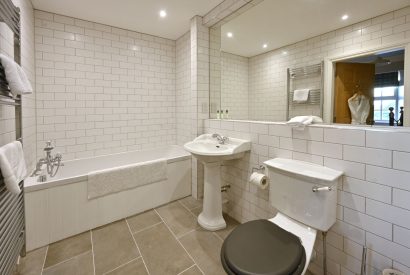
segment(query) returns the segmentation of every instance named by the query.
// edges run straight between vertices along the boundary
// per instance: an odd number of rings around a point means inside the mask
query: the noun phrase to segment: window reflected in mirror
[[[335,63],[334,98],[334,115],[333,122],[337,123],[361,125],[380,125],[403,126],[404,98],[404,49],[378,53],[349,59],[341,61]]]

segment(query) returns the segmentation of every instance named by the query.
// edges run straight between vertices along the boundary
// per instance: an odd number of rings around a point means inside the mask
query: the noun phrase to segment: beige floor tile
[[[202,275],[202,273],[196,265],[193,266],[182,273],[180,274],[183,275]]]
[[[94,253],[95,267],[97,275],[107,272],[140,256],[131,234],[124,219],[99,228],[92,230],[92,234]]]
[[[57,242],[49,245],[45,263],[44,268],[49,267],[66,260],[91,250],[92,249],[90,231],[80,234],[74,236]]]
[[[70,259],[66,261],[50,267],[44,270],[42,274],[45,275],[94,275],[92,252],[90,251]]]
[[[227,227],[221,230],[215,231],[215,232],[220,238],[225,239],[231,232],[231,231],[239,225],[239,222],[238,222],[229,216],[228,215],[224,215],[224,218],[227,224]]]
[[[202,206],[203,204],[202,200],[198,200],[194,198],[191,196],[184,198],[180,200],[179,200],[184,206],[190,210],[194,208]]]
[[[47,248],[48,247],[43,247],[30,252],[24,257],[20,258],[20,263],[17,267],[17,271],[14,275],[37,275],[41,274],[46,254]]]
[[[134,234],[135,238],[150,274],[152,275],[173,274],[177,274],[194,264],[193,262],[183,248],[174,237],[164,223],[161,223],[146,230]]]
[[[222,241],[216,236],[212,232],[201,229],[198,229],[182,237],[180,240],[182,244],[188,252],[193,258],[197,265],[202,270],[207,274],[213,275],[222,274],[226,274],[224,270],[220,261],[220,252],[222,245]]]
[[[174,202],[167,205],[161,207],[157,209],[158,213],[164,220],[176,236],[179,237],[188,232],[193,230],[198,226],[196,218],[185,208],[178,202]]]
[[[198,207],[197,207],[190,210],[194,215],[198,217],[199,215],[202,211],[202,206]]]
[[[151,210],[146,212],[127,218],[127,220],[132,232],[134,233],[141,230],[158,223],[162,221],[160,217],[158,215],[154,210]]]
[[[148,274],[144,264],[141,257],[137,259],[130,262],[123,266],[112,271],[107,273],[107,275],[141,275]]]

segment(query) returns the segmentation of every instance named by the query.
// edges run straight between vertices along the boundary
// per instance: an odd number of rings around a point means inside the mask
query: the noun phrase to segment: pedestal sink
[[[237,159],[243,157],[246,151],[249,151],[251,147],[251,141],[233,138],[225,138],[224,140],[215,138],[216,134],[205,134],[198,137],[192,141],[185,144],[184,148],[188,151],[204,165],[204,192],[203,209],[198,218],[198,223],[205,229],[213,231],[225,228],[226,227],[226,223],[222,215],[221,175],[220,169],[222,161],[225,160]]]

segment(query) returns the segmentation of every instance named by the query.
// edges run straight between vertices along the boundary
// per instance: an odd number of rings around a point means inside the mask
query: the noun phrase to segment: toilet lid
[[[273,274],[277,275],[284,274],[301,274],[304,268],[306,259],[305,251],[298,237],[267,220],[254,220],[241,225],[234,229],[225,240],[221,252],[223,266],[234,274],[241,274],[245,275],[256,274]]]

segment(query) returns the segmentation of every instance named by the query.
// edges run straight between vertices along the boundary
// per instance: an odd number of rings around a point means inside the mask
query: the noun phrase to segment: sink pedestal
[[[204,166],[204,190],[203,209],[198,218],[198,223],[204,228],[211,231],[222,229],[226,227],[226,223],[222,215],[222,205],[221,182],[221,173],[220,169],[221,165],[221,162],[203,162]]]

